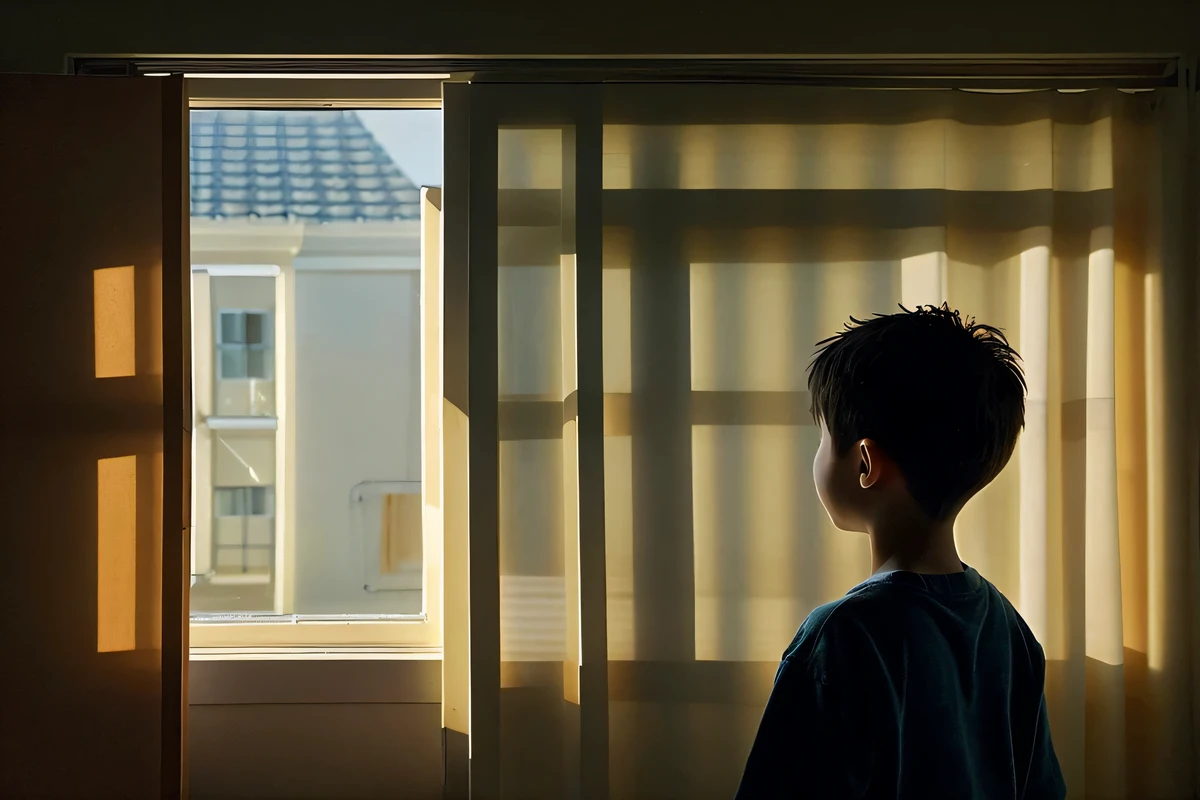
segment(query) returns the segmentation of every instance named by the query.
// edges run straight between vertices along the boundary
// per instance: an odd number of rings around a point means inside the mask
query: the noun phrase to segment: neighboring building
[[[418,497],[420,476],[420,191],[397,167],[352,111],[193,111],[191,121],[191,168],[194,374],[193,613],[405,614],[421,612],[421,541]]]

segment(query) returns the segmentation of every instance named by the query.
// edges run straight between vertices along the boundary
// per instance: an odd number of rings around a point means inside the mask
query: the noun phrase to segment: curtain
[[[546,741],[579,741],[580,709],[604,701],[608,729],[607,792],[613,797],[729,797],[735,788],[779,659],[805,614],[868,577],[867,537],[833,530],[815,495],[810,469],[820,436],[809,415],[805,371],[815,344],[848,319],[941,301],[1004,330],[1024,358],[1029,388],[1026,427],[1010,465],[961,515],[956,532],[961,555],[1013,601],[1046,649],[1052,732],[1071,797],[1189,798],[1196,789],[1197,491],[1195,280],[1184,220],[1186,109],[1183,93],[868,91],[725,86],[612,86],[604,92],[602,190],[603,259],[604,505],[607,699],[580,697],[579,492],[573,394],[577,386],[572,130],[532,126],[498,131],[498,293],[500,673],[500,766],[504,796],[559,796],[577,769],[578,748],[548,757]],[[953,390],[953,378],[931,363],[930,374]]]

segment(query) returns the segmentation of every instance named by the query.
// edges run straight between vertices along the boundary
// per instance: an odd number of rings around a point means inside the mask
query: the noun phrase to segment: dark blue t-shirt
[[[1044,698],[1045,659],[1040,645],[1006,597],[968,566],[962,574],[928,575],[899,571],[876,575],[836,601],[816,609],[803,623],[782,661],[738,790],[737,800],[764,798],[880,798],[977,800],[1064,798],[1065,787],[1051,740]]]

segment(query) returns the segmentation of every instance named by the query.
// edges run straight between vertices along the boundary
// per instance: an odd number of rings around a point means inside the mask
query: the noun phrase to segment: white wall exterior
[[[405,482],[420,491],[420,235],[418,222],[330,224],[306,227],[298,224],[192,220],[192,261],[194,265],[278,265],[278,279],[241,279],[228,290],[222,278],[198,275],[193,282],[197,315],[203,315],[194,344],[196,399],[196,567],[207,567],[205,534],[212,530],[211,499],[215,465],[229,460],[218,438],[258,436],[276,442],[272,467],[276,496],[277,573],[281,578],[272,589],[274,608],[252,609],[301,614],[419,614],[422,608],[420,563],[382,583],[393,591],[364,591],[372,553],[379,552],[379,524],[354,523],[350,499],[353,487],[365,481]],[[222,402],[226,389],[213,385],[217,308],[271,308],[275,313],[276,380],[273,386],[278,428],[276,432],[215,431],[206,424],[208,414],[248,414],[238,403]],[[254,452],[265,468],[269,459],[260,446]]]
[[[296,490],[294,600],[296,613],[420,613],[420,596],[411,592],[364,592],[371,550],[378,551],[379,524],[355,524],[350,492],[361,482],[420,482],[420,380],[419,271],[411,270],[308,269],[303,256],[295,262],[296,382]],[[419,564],[412,565],[417,582],[409,588],[419,588]]]

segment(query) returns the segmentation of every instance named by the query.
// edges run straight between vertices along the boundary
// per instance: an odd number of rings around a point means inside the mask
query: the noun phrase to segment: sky
[[[442,131],[440,110],[416,109],[392,109],[388,110],[360,110],[356,112],[363,123],[404,173],[418,186],[442,186]]]

